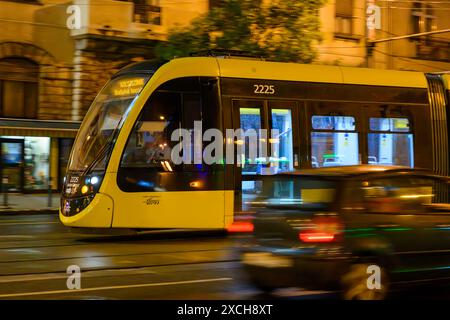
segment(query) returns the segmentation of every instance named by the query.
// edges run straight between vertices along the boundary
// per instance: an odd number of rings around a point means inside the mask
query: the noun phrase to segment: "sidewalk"
[[[48,206],[48,194],[30,194],[8,193],[8,204],[6,207],[4,204],[4,194],[0,194],[0,215],[5,214],[21,214],[44,213],[57,213],[59,208],[60,194],[58,193],[53,193],[52,196],[51,207]]]

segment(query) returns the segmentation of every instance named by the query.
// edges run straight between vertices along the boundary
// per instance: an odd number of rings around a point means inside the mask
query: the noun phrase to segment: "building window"
[[[415,42],[416,48],[416,58],[422,59],[440,61],[450,61],[450,44],[447,38],[437,35],[425,35],[412,38],[411,40]],[[435,31],[437,30],[437,20],[432,6],[419,3],[415,3],[412,10],[411,16],[412,26],[412,33],[421,33]]]
[[[134,6],[134,12],[133,21],[138,23],[158,25],[162,25],[161,18],[161,8],[159,0],[133,0]]]
[[[336,2],[335,19],[335,34],[340,35],[349,35],[353,34],[353,0],[340,0]]]
[[[33,62],[27,59],[17,58],[0,59],[0,117],[23,118],[37,118],[38,96],[38,84],[39,66]]]
[[[413,7],[412,14],[412,23],[413,33],[419,33],[430,32],[436,30],[436,18],[432,7],[428,5],[423,5],[420,3],[415,3]],[[426,36],[422,39],[429,45],[431,39],[430,36]]]
[[[433,9],[429,4],[425,6],[420,3],[415,3],[413,7],[412,13],[413,33],[419,33],[432,31],[436,29],[436,18],[434,14]]]
[[[48,188],[49,178],[50,174],[49,169],[50,140],[49,137],[24,137],[24,158],[25,162],[24,175],[24,187],[28,190],[42,190]]]
[[[50,154],[50,137],[0,136],[0,173],[3,178],[8,176],[9,190],[14,191],[22,192],[24,189],[28,191],[35,190],[46,190],[48,187],[50,172],[49,160]]]

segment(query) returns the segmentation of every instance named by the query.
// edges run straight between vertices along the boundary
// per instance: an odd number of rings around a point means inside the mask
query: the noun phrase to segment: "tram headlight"
[[[90,182],[92,185],[96,185],[99,181],[99,178],[97,176],[93,176],[90,180]]]
[[[83,195],[89,193],[93,192],[97,192],[100,186],[101,182],[102,176],[94,175],[92,176],[86,176],[84,180],[84,184],[81,188],[80,190]],[[87,189],[83,187],[85,187],[86,185]]]

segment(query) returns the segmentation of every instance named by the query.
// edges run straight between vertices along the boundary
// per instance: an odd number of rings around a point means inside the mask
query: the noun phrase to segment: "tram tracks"
[[[25,254],[30,254],[31,257],[19,258],[12,259],[10,249],[4,249],[0,250],[0,257],[3,259],[0,262],[0,279],[4,276],[51,273],[55,272],[64,273],[69,265],[78,265],[83,270],[97,270],[124,269],[148,267],[199,264],[204,263],[231,262],[238,261],[237,255],[232,250],[229,246],[213,244],[208,248],[208,244],[204,244],[199,248],[199,244],[193,243],[177,250],[173,245],[166,244],[150,245],[147,250],[142,250],[143,243],[134,248],[130,243],[131,248],[127,252],[113,253],[111,247],[104,248],[100,246],[91,247],[83,245],[81,249],[73,248],[67,253],[55,252],[57,253],[47,252],[43,253],[38,250],[26,252],[26,250],[33,250],[33,248],[23,248]],[[17,253],[13,252],[17,258]],[[120,251],[124,250],[123,246]]]
[[[130,266],[129,267],[123,266],[112,266],[104,268],[90,268],[82,269],[83,277],[92,272],[121,272],[123,275],[132,274],[138,275],[147,273],[149,274],[156,273],[153,271],[141,272],[145,269],[170,267],[189,266],[208,264],[237,263],[241,260],[237,259],[223,259],[225,260],[207,261],[197,261],[178,263],[154,264],[150,265],[146,264]],[[48,272],[43,270],[42,272],[10,274],[6,275],[0,275],[0,284],[12,282],[16,282],[36,280],[44,280],[48,277],[54,277],[63,279],[67,279],[67,274],[65,270]],[[96,274],[91,276],[93,277],[106,276],[112,276],[115,274]],[[34,278],[36,276],[39,276],[43,278]],[[31,279],[28,277],[34,277]]]
[[[229,268],[234,268],[239,259],[232,249],[236,239],[204,233],[188,231],[175,233],[166,232],[143,233],[124,236],[68,233],[69,230],[47,220],[30,224],[29,221],[1,220],[0,227],[0,295],[15,297],[30,297],[39,291],[64,292],[67,275],[66,271],[69,265],[76,265],[80,267],[83,279],[92,279],[82,283],[92,287],[119,290],[121,286],[133,288],[150,287],[167,283],[194,283],[199,279],[222,278],[223,263]],[[200,270],[200,274],[185,271],[192,269]]]
[[[138,256],[142,257],[150,255],[154,255],[161,254],[159,255],[182,254],[187,254],[185,253],[194,254],[200,252],[204,253],[208,252],[212,253],[213,252],[217,252],[222,251],[226,252],[229,250],[223,249],[201,249],[203,250],[189,251],[182,251],[184,250],[176,251],[171,251],[149,252],[138,253],[118,254],[96,255],[82,255],[66,257],[53,258],[31,259],[25,259],[9,260],[1,261],[0,259],[0,264],[9,263],[18,263],[35,262],[52,261],[56,261],[74,259],[85,259],[104,258],[119,257]]]

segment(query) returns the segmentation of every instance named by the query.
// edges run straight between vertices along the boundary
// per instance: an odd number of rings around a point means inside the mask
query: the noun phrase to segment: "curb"
[[[3,215],[24,215],[43,214],[57,214],[59,213],[59,209],[42,209],[38,210],[34,209],[0,209],[0,216]]]

